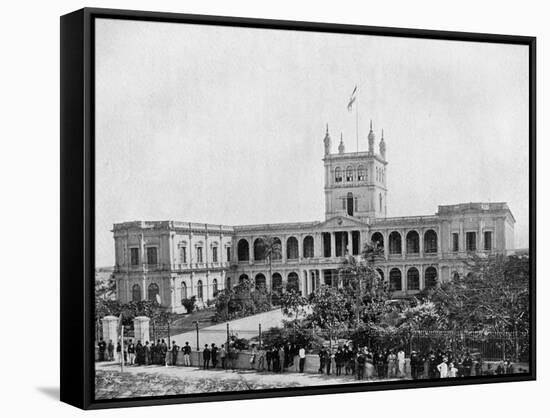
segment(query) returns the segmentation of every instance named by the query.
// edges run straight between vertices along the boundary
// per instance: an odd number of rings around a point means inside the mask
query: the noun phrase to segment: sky
[[[528,114],[528,46],[352,35],[100,19],[96,21],[96,144],[96,267],[114,265],[114,242],[111,230],[114,223],[137,220],[174,220],[231,225],[324,220],[323,138],[328,123],[334,153],[342,134],[347,151],[357,151],[355,114],[346,108],[353,87],[358,86],[359,150],[366,150],[370,119],[376,134],[376,150],[382,128],[387,148],[388,216],[434,215],[438,205],[480,201],[507,202],[516,220],[515,248],[527,248],[529,239]]]

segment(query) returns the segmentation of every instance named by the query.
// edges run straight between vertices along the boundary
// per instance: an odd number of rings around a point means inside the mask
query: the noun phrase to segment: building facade
[[[230,288],[247,278],[257,287],[274,290],[295,289],[306,295],[322,285],[336,285],[339,267],[347,254],[359,256],[365,243],[377,242],[384,252],[375,261],[376,270],[388,282],[396,297],[407,297],[458,274],[467,274],[463,261],[470,253],[487,254],[505,253],[514,248],[514,218],[506,203],[467,203],[439,206],[436,214],[428,216],[387,217],[386,146],[383,133],[375,153],[375,136],[371,125],[368,140],[368,151],[347,153],[341,137],[337,153],[331,153],[331,138],[327,127],[324,139],[325,221],[232,226],[171,221],[140,221],[114,224],[115,258],[114,274],[118,299],[123,302],[156,299],[171,312],[186,312],[181,301],[195,296],[198,306],[204,306],[220,289]],[[275,254],[269,264],[265,256],[262,243],[263,237],[270,237],[281,246],[281,254]]]

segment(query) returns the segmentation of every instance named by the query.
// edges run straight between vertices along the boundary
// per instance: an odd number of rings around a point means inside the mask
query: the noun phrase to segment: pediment
[[[326,229],[333,229],[344,228],[351,227],[349,228],[356,227],[354,228],[360,227],[365,228],[363,227],[368,227],[368,224],[353,218],[344,216],[336,216],[329,219],[319,224],[317,228]]]

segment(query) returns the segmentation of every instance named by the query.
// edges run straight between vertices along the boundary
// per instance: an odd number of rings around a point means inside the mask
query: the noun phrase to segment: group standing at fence
[[[454,353],[450,350],[440,350],[423,353],[412,351],[408,360],[403,349],[383,348],[371,350],[367,347],[355,347],[351,344],[343,344],[336,347],[323,347],[318,351],[319,363],[318,374],[353,376],[359,380],[406,378],[421,379],[448,378],[478,376],[484,374],[514,374],[514,368],[510,359],[502,360],[491,369],[490,364],[484,372],[480,361],[476,361],[469,352]],[[150,344],[147,340],[143,345],[139,339],[135,345],[131,339],[122,347],[120,343],[115,346],[112,341],[106,342],[100,339],[98,346],[98,361],[114,361],[121,362],[123,357],[127,365],[176,365],[191,366],[191,355],[192,349],[187,341],[181,348],[174,340],[170,348],[162,338]],[[293,368],[297,359],[296,371],[304,372],[307,359],[305,347],[288,342],[269,346],[253,346],[248,352],[248,368],[261,372],[265,371],[277,373],[283,373]],[[214,343],[208,344],[198,353],[200,365],[203,369],[217,368],[235,369],[239,352],[235,345],[235,340],[231,339],[228,344],[223,344],[219,347]]]

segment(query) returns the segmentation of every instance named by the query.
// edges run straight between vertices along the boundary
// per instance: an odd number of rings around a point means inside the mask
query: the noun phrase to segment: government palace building
[[[115,224],[113,228],[115,247],[115,263],[113,276],[116,282],[117,296],[121,302],[160,299],[161,305],[173,312],[186,312],[181,300],[195,296],[199,307],[213,299],[218,290],[232,287],[247,278],[256,287],[277,291],[295,289],[306,296],[322,285],[336,285],[339,268],[346,255],[359,256],[365,243],[377,242],[384,252],[375,259],[375,269],[389,284],[395,297],[407,297],[424,288],[466,272],[463,260],[471,253],[486,254],[506,253],[514,248],[514,218],[506,203],[467,203],[439,206],[435,214],[426,216],[387,217],[387,173],[386,146],[383,131],[375,153],[375,136],[371,125],[368,140],[368,151],[346,152],[341,138],[337,153],[331,153],[331,138],[327,127],[324,143],[324,169],[325,217],[324,221],[233,226],[176,221],[134,221]],[[271,275],[261,238],[267,236],[280,244],[282,251],[271,256]]]

